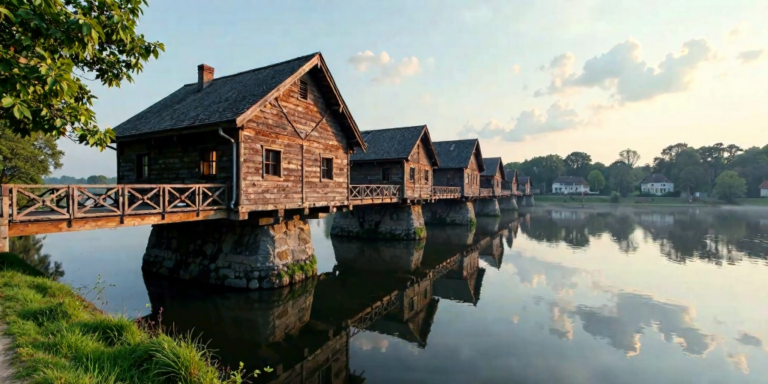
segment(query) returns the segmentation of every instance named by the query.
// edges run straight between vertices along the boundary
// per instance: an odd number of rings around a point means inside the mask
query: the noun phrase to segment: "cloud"
[[[425,94],[422,94],[420,99],[422,103],[428,104],[429,103],[432,101],[431,96],[431,95],[427,93],[423,93]]]
[[[739,332],[739,337],[735,339],[740,343],[747,346],[762,347],[763,343],[761,339],[751,334],[741,331],[743,332]]]
[[[764,55],[765,51],[764,49],[758,49],[756,50],[749,50],[740,52],[737,56],[737,59],[743,64],[747,64],[758,60]]]
[[[395,62],[386,51],[382,51],[378,56],[369,50],[363,52],[359,52],[348,59],[348,62],[354,66],[356,70],[361,72],[374,71],[379,71],[371,80],[376,83],[385,84],[399,84],[403,78],[413,76],[422,72],[421,64],[418,58],[414,56],[404,58],[399,62]],[[434,58],[430,58],[426,60],[429,66],[434,66]]]
[[[728,33],[728,38],[733,39],[737,39],[743,36],[746,32],[749,26],[745,23],[740,23],[740,24],[731,29]]]
[[[515,74],[519,74],[521,71],[521,66],[518,64],[516,64],[512,66],[512,72]]]
[[[703,39],[690,40],[684,43],[682,51],[678,54],[669,54],[655,67],[650,66],[642,59],[640,43],[630,39],[615,46],[605,53],[587,60],[584,64],[580,74],[571,71],[576,57],[570,52],[554,57],[548,66],[543,66],[543,70],[549,70],[552,77],[550,85],[546,88],[538,90],[533,94],[537,97],[564,93],[569,90],[581,88],[597,88],[612,92],[612,98],[620,102],[635,102],[652,99],[661,95],[682,92],[688,90],[693,82],[694,76],[701,64],[716,59],[715,52],[707,41]]]
[[[523,111],[513,120],[515,124],[503,124],[496,120],[491,120],[479,128],[466,123],[461,134],[465,137],[477,137],[483,139],[489,139],[500,138],[506,141],[519,142],[531,137],[553,132],[569,130],[582,126],[585,122],[571,105],[555,101],[544,113],[536,108]]]

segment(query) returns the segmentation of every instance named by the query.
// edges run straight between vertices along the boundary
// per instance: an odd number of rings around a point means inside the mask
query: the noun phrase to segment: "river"
[[[312,238],[322,278],[282,290],[255,292],[228,292],[142,275],[141,263],[150,227],[140,227],[49,235],[44,239],[44,251],[62,264],[65,274],[62,280],[82,289],[83,294],[108,311],[134,317],[162,313],[162,324],[175,324],[179,331],[192,330],[210,343],[225,364],[245,363],[247,368],[278,367],[266,380],[281,376],[289,382],[331,382],[406,383],[764,383],[768,374],[768,225],[768,213],[717,209],[635,209],[612,212],[538,207],[531,211],[495,219],[480,219],[476,228],[428,227],[427,242],[367,242],[330,238],[331,218],[311,221]]]

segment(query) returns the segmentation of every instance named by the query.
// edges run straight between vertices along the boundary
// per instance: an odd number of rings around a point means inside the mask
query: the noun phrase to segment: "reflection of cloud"
[[[515,324],[519,323],[520,319],[520,316],[518,315],[513,315],[511,319],[514,324]]]
[[[763,346],[763,343],[761,339],[755,336],[745,332],[739,332],[739,337],[735,339],[740,343],[744,345],[758,347],[758,348]]]
[[[727,356],[727,360],[732,363],[733,366],[745,374],[749,374],[749,369],[746,357],[744,353],[736,354],[730,354],[730,352]]]
[[[554,335],[561,339],[568,340],[573,340],[574,322],[568,315],[568,310],[555,303],[550,303],[550,311],[552,323],[549,329],[550,334]]]
[[[376,333],[368,332],[363,332],[358,334],[353,343],[359,348],[364,351],[369,350],[375,348],[379,349],[382,353],[386,352],[389,342],[385,337]]]

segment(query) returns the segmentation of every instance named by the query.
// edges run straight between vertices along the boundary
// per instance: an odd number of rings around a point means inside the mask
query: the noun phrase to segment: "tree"
[[[733,171],[724,171],[717,177],[715,187],[712,193],[718,198],[725,201],[732,202],[735,198],[744,197],[747,189],[746,181]]]
[[[694,190],[704,189],[709,187],[709,179],[705,168],[700,156],[696,150],[692,148],[685,148],[676,154],[674,161],[671,167],[671,178],[680,191],[686,191],[689,195]]]
[[[589,172],[592,161],[591,156],[584,152],[573,152],[567,155],[563,161],[566,175],[573,176],[578,176],[586,178]]]
[[[54,279],[64,276],[64,271],[61,262],[56,261],[52,263],[50,259],[51,255],[42,252],[44,237],[32,236],[23,236],[19,237],[12,237],[10,240],[10,252],[14,253],[33,267],[46,275]]]
[[[103,185],[108,183],[108,179],[106,176],[102,175],[92,175],[87,178],[87,183],[90,184]]]
[[[521,163],[519,162],[511,162],[504,165],[504,167],[505,170],[518,170],[518,173],[521,166]]]
[[[534,183],[542,186],[542,191],[546,191],[547,187],[551,188],[553,180],[564,173],[565,167],[562,159],[559,155],[553,154],[543,156],[538,156],[520,163],[522,174],[533,178]]]
[[[728,164],[728,168],[736,172],[747,181],[747,197],[759,197],[759,186],[763,180],[768,179],[768,146],[762,148],[756,147],[749,148],[742,153],[738,155]]]
[[[619,159],[621,160],[632,168],[634,168],[637,163],[640,159],[640,155],[637,151],[630,149],[626,149],[619,152]]]
[[[57,169],[62,166],[61,162],[64,152],[58,149],[55,138],[37,133],[23,138],[14,134],[0,120],[0,184],[41,184],[43,176],[49,175],[53,169]]]
[[[588,181],[592,190],[599,192],[605,185],[606,181],[604,177],[601,172],[597,170],[594,170],[589,173],[588,177]]]
[[[11,131],[26,138],[37,132],[55,136],[68,135],[81,143],[103,149],[115,138],[112,129],[100,130],[92,106],[96,98],[82,80],[90,76],[107,87],[119,87],[123,81],[133,82],[132,74],[140,73],[151,56],[157,58],[164,45],[158,42],[147,42],[142,34],[137,34],[135,30],[147,0],[32,0],[4,0],[0,6],[0,90],[1,96],[0,120],[8,120]]]
[[[615,190],[619,192],[622,197],[626,197],[633,189],[639,180],[636,179],[636,175],[630,166],[622,161],[616,161],[609,167],[610,171],[610,177],[611,187]]]

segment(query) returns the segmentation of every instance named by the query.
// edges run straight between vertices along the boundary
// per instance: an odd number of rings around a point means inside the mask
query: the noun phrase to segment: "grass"
[[[752,206],[761,206],[768,207],[768,198],[739,198],[734,200],[737,205]]]
[[[536,203],[550,203],[571,204],[575,205],[584,204],[609,204],[618,205],[651,206],[659,205],[670,206],[677,205],[684,206],[697,205],[701,206],[708,205],[723,205],[727,203],[711,198],[706,199],[705,202],[701,202],[690,204],[684,199],[677,197],[653,197],[651,202],[649,197],[643,197],[629,196],[624,198],[620,198],[619,203],[609,203],[610,196],[585,196],[582,201],[582,197],[575,197],[572,199],[569,197],[550,195],[536,196]],[[745,206],[768,206],[768,198],[743,198],[735,200],[735,204]]]
[[[150,383],[219,384],[242,383],[248,376],[241,365],[237,371],[222,370],[210,351],[196,339],[189,336],[170,336],[154,323],[144,323],[123,317],[114,317],[104,313],[74,292],[71,287],[37,275],[15,261],[11,255],[2,254],[4,268],[0,272],[0,321],[7,326],[5,333],[14,338],[15,353],[13,362],[17,377],[31,384],[83,384]]]

